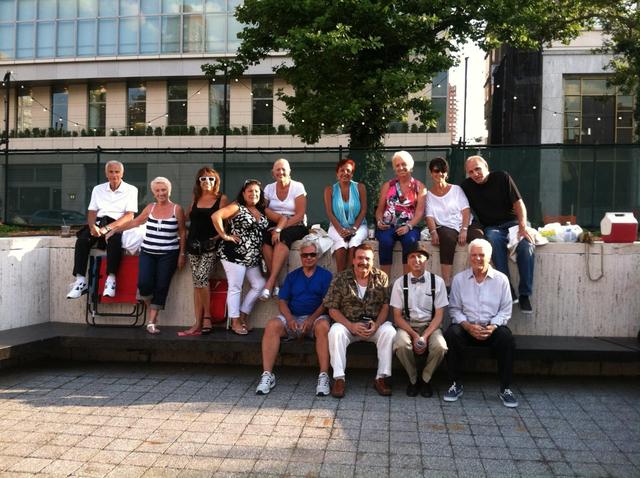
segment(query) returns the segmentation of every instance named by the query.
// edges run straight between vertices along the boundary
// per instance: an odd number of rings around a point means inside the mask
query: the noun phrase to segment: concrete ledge
[[[245,337],[217,327],[211,335],[196,337],[177,337],[178,327],[162,327],[159,335],[149,335],[143,328],[97,328],[84,325],[53,322],[0,332],[0,367],[32,360],[51,358],[75,360],[188,363],[226,363],[259,365],[261,361],[260,347],[263,329],[257,329]],[[549,375],[564,374],[611,375],[640,375],[640,343],[630,339],[571,337],[516,336],[516,373]],[[302,366],[315,366],[316,362],[314,342],[306,341],[282,342],[279,364]],[[375,347],[368,343],[355,343],[348,348],[349,368],[376,368]],[[469,348],[470,361],[467,367],[468,371],[484,371],[496,369],[489,349]]]

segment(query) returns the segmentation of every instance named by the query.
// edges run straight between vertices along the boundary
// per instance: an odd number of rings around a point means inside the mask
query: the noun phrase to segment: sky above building
[[[467,144],[478,144],[477,138],[482,138],[481,143],[486,143],[487,131],[484,119],[484,85],[486,78],[485,52],[473,43],[466,43],[459,53],[459,65],[451,70],[450,83],[457,86],[457,134],[459,139],[463,134],[464,110],[465,62],[465,57],[468,57],[467,88],[466,135]]]

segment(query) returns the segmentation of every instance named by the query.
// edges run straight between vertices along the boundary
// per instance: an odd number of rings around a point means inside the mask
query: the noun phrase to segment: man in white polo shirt
[[[105,166],[105,172],[108,182],[95,186],[92,191],[91,198],[87,213],[87,226],[79,231],[76,242],[73,273],[76,279],[66,298],[75,299],[80,297],[88,291],[88,285],[86,277],[88,258],[91,247],[97,244],[100,249],[106,249],[107,257],[107,276],[103,296],[114,297],[116,289],[116,276],[122,256],[121,233],[117,233],[110,237],[109,242],[105,241],[105,236],[115,227],[125,223],[132,219],[138,210],[138,193],[137,188],[123,181],[124,168],[123,164],[117,161],[109,161]]]

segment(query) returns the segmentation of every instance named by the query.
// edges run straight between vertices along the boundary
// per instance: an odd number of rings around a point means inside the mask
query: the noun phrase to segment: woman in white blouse
[[[427,192],[426,209],[426,221],[431,237],[432,244],[440,247],[441,274],[447,287],[451,286],[453,260],[457,243],[463,246],[467,241],[467,233],[471,218],[470,207],[466,196],[460,187],[447,182],[449,166],[444,158],[437,157],[430,161],[429,168],[433,185]]]
[[[273,289],[277,286],[276,282],[281,270],[288,258],[290,248],[293,242],[301,239],[309,233],[306,223],[306,209],[307,201],[305,188],[302,183],[291,179],[291,169],[289,163],[286,159],[278,159],[273,163],[272,172],[275,182],[267,185],[264,190],[268,209],[287,218],[286,222],[282,228],[272,225],[266,234],[262,251],[269,275],[260,299],[265,300],[270,298]]]

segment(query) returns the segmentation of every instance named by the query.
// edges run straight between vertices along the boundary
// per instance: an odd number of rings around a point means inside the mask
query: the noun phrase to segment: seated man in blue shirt
[[[328,336],[331,321],[322,302],[331,282],[332,275],[329,271],[317,265],[318,251],[316,243],[312,241],[306,241],[301,244],[300,251],[302,266],[287,275],[278,295],[280,315],[270,320],[266,325],[262,341],[263,372],[255,394],[266,395],[277,384],[273,369],[279,349],[281,338],[295,339],[305,337],[315,338],[317,355],[320,368],[316,391],[317,396],[327,396],[330,392]]]
[[[507,325],[512,313],[512,302],[509,281],[506,275],[493,268],[490,264],[492,249],[491,244],[483,239],[475,239],[468,246],[470,267],[454,276],[452,284],[449,310],[452,322],[445,334],[448,350],[446,357],[447,366],[452,384],[444,396],[444,401],[453,402],[463,395],[463,386],[460,380],[460,365],[464,359],[463,352],[466,345],[491,347],[497,356],[499,377],[501,382],[498,396],[506,407],[518,407],[518,402],[510,389],[515,341],[511,332]]]

